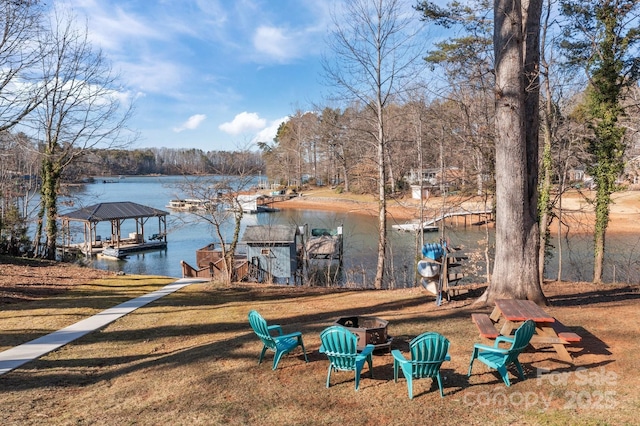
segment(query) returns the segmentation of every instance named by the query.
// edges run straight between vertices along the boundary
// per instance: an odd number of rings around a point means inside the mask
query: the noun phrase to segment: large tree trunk
[[[44,257],[51,260],[55,260],[56,254],[56,245],[58,233],[57,220],[57,194],[59,186],[60,176],[59,167],[50,160],[45,160],[45,165],[43,168],[43,180],[41,193],[42,197],[42,202],[44,206],[46,214],[45,220],[46,238],[46,247]]]
[[[510,298],[529,299],[541,304],[545,302],[538,277],[538,256],[539,238],[537,222],[537,174],[538,94],[536,67],[539,59],[538,36],[541,5],[539,0],[524,1],[494,0],[494,38],[496,81],[496,248],[492,283],[479,301],[490,304],[497,298]]]

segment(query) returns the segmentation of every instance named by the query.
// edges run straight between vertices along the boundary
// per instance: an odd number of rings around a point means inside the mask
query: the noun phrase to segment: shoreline
[[[329,190],[321,190],[304,191],[300,196],[284,201],[274,203],[272,206],[283,209],[305,209],[369,215],[378,216],[378,202],[371,196],[365,196],[346,194],[339,194]],[[610,219],[606,233],[623,234],[640,233],[640,191],[625,191],[613,194],[610,209]],[[575,190],[563,196],[563,223],[572,229],[571,233],[585,234],[593,233],[594,219],[593,206],[584,195]],[[387,203],[387,218],[392,221],[401,223],[419,220],[420,200],[404,199],[390,199]],[[463,200],[452,196],[449,204],[468,211],[481,210],[485,203],[480,200],[472,198]],[[442,205],[442,199],[437,196],[424,201],[425,217],[433,217]],[[551,226],[551,232],[557,232],[557,218]]]

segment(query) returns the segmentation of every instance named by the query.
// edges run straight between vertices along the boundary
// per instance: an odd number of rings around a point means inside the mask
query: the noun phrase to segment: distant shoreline
[[[329,190],[320,189],[303,192],[300,196],[285,201],[274,203],[275,207],[280,208],[303,209],[340,212],[378,216],[378,202],[371,196],[356,196],[349,194],[339,194]],[[640,233],[640,191],[622,191],[614,194],[611,206],[610,219],[607,233],[624,234]],[[594,219],[593,206],[580,194],[572,191],[563,197],[563,222],[570,227],[572,233],[592,233]],[[388,219],[399,222],[410,222],[418,219],[420,210],[419,200],[409,199],[391,199],[387,205]],[[425,201],[425,217],[432,217],[434,211],[439,211],[443,200],[437,196]],[[476,210],[481,203],[477,200],[464,201],[473,204]],[[460,203],[460,200],[452,197],[452,204]],[[553,224],[551,231],[557,233],[557,225]]]

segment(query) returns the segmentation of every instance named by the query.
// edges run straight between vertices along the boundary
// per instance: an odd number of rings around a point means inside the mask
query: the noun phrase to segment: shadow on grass
[[[110,327],[89,334],[71,343],[76,348],[87,346],[123,347],[149,341],[158,341],[156,346],[141,348],[138,354],[111,356],[107,353],[96,353],[96,357],[68,359],[41,359],[31,362],[0,378],[0,388],[18,390],[63,386],[84,386],[150,368],[177,367],[188,364],[213,362],[217,360],[231,360],[257,363],[261,346],[249,326],[248,322],[212,320],[197,324],[182,324],[159,325],[126,330]],[[304,294],[294,291],[290,293],[279,291],[270,294],[264,290],[226,289],[221,291],[176,293],[158,300],[138,310],[130,316],[130,321],[136,321],[132,316],[162,315],[161,310],[169,308],[172,315],[182,312],[190,316],[199,313],[205,317],[209,311],[223,305],[245,304],[247,313],[255,300],[281,303],[289,297],[297,302],[318,294]],[[372,306],[334,309],[329,311],[310,313],[284,319],[267,318],[270,325],[280,323],[285,333],[300,330],[306,336],[313,334],[317,336],[338,317],[346,315],[366,315],[382,311],[394,311],[425,304],[423,297],[416,297],[409,300],[391,301]],[[305,339],[310,363],[327,360],[317,352],[317,343],[311,344]],[[164,349],[164,342],[173,339],[185,340],[187,347],[171,351]],[[426,328],[428,323],[420,313],[415,316],[398,320],[395,324],[422,322]],[[200,341],[203,335],[213,342],[188,346],[188,340]],[[455,318],[461,314],[452,310],[438,317],[438,321],[448,317]],[[269,352],[263,361],[270,369],[273,353]],[[386,375],[392,374],[392,364],[387,369]],[[286,368],[287,363],[281,363],[277,369]],[[294,353],[294,357],[303,360],[302,356]],[[24,336],[26,341],[35,336]]]
[[[231,361],[239,364],[230,368],[234,371],[253,364],[269,375],[274,354],[269,350],[261,366],[257,366],[261,345],[246,320],[218,321],[218,315],[196,324],[157,325],[126,330],[110,327],[90,334],[72,343],[73,346],[94,345],[104,348],[158,342],[154,345],[141,347],[136,354],[111,356],[107,353],[96,353],[96,357],[65,359],[38,359],[0,378],[0,389],[13,390],[82,386],[107,381],[133,373],[166,368],[178,368],[191,364],[201,364],[203,371],[208,371],[219,362]],[[310,298],[326,295],[338,297],[364,290],[316,290],[289,288],[229,288],[196,290],[173,293],[137,310],[133,316],[161,315],[165,309],[173,315],[184,314],[191,318],[196,314],[205,318],[215,309],[241,306],[247,313],[256,306],[255,302],[280,304],[289,301],[299,304]],[[318,374],[318,380],[326,380],[327,358],[317,351],[320,332],[341,316],[354,315],[377,315],[382,312],[398,312],[410,308],[414,309],[434,302],[420,293],[410,298],[387,301],[371,306],[341,306],[338,302],[325,311],[304,313],[296,316],[266,317],[269,325],[280,324],[285,332],[302,331],[313,374]],[[393,320],[393,327],[407,331],[394,337],[394,347],[406,353],[408,349],[408,342],[420,332],[435,328],[444,328],[449,331],[444,334],[458,340],[455,344],[469,346],[469,357],[476,335],[469,315],[475,308],[467,306],[456,308],[444,306],[440,308],[431,307]],[[446,362],[442,369],[446,394],[455,394],[471,386],[466,375],[447,367]],[[605,343],[586,330],[573,328],[589,344],[577,354],[611,355]],[[374,380],[383,383],[393,380],[393,360],[388,356],[374,358]],[[277,369],[299,374],[306,366],[303,355],[298,350],[282,359]],[[343,372],[344,376],[332,376],[332,385],[354,381],[353,373]],[[434,391],[434,383],[425,391],[425,385],[416,386],[414,390],[416,396]],[[164,345],[177,340],[184,343],[184,347],[174,350],[166,349]],[[397,386],[403,386],[406,396],[406,382],[403,378]],[[107,293],[99,292],[95,297],[106,297]],[[606,365],[607,361],[591,365]],[[369,377],[366,368],[363,377]],[[324,378],[317,372],[324,371]]]
[[[640,299],[640,292],[638,286],[626,286],[624,287],[615,287],[611,289],[603,289],[599,287],[597,290],[578,293],[550,296],[548,299],[552,306],[584,306],[607,303],[618,302],[627,302],[630,300],[635,300]]]

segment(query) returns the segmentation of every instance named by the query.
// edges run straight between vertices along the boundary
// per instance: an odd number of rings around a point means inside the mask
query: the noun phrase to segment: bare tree
[[[0,136],[0,253],[7,253],[13,255],[25,255],[31,248],[28,242],[27,229],[27,220],[30,215],[30,203],[37,193],[37,184],[39,172],[39,159],[37,152],[33,149],[34,143],[23,133],[14,134],[8,131],[1,131]]]
[[[322,110],[317,128],[318,132],[317,138],[320,151],[324,161],[324,165],[322,173],[323,180],[332,185],[336,185],[341,182],[345,191],[349,193],[349,177],[348,173],[351,156],[345,156],[345,147],[347,139],[344,135],[347,127],[344,125],[345,115],[338,110],[327,107]]]
[[[0,1],[0,24],[2,28],[2,37],[0,37],[0,131],[9,129],[17,124],[36,108],[41,100],[44,87],[39,84],[40,76],[36,66],[46,51],[41,49],[37,42],[42,30],[42,11],[39,1],[27,0],[23,1]]]
[[[315,146],[316,136],[318,132],[317,128],[318,118],[316,114],[311,112],[303,112],[298,109],[290,118],[279,127],[275,140],[276,143],[271,147],[271,152],[279,158],[288,160],[286,164],[278,160],[281,177],[285,176],[288,184],[295,182],[299,186],[301,185],[305,174],[315,176],[316,153]],[[293,179],[290,178],[293,171]]]
[[[370,143],[376,154],[377,163],[378,209],[378,250],[376,274],[374,284],[375,288],[381,288],[384,282],[386,249],[387,197],[386,193],[387,173],[386,157],[388,140],[386,131],[387,113],[386,108],[395,95],[403,91],[407,83],[417,75],[416,67],[421,61],[422,50],[416,48],[416,40],[417,28],[406,13],[408,9],[406,3],[400,0],[348,0],[344,2],[344,14],[333,14],[334,27],[329,42],[329,46],[334,55],[335,61],[325,61],[324,66],[328,82],[338,90],[341,99],[351,102],[358,101],[370,112],[364,116],[371,118]]]
[[[21,191],[26,188],[25,181],[17,182],[18,176],[24,176],[24,163],[20,161],[31,154],[20,149],[19,142],[20,136],[10,134],[8,131],[19,123],[40,103],[43,87],[37,84],[40,80],[36,65],[43,52],[36,43],[42,30],[42,10],[38,1],[1,1],[0,6],[0,25],[1,29],[0,46],[0,129],[2,141],[0,149],[1,162],[0,171],[0,201],[2,208],[0,214],[0,228],[4,228],[9,213],[23,221],[26,219],[25,213],[27,196],[33,192],[27,191],[21,207],[19,200]],[[36,175],[30,171],[32,177]]]
[[[251,189],[256,184],[256,177],[260,171],[258,167],[242,166],[239,162],[235,164],[220,164],[213,175],[196,177],[187,177],[174,186],[181,195],[202,201],[202,207],[183,216],[179,219],[184,227],[194,223],[205,223],[210,226],[212,235],[218,242],[220,256],[224,261],[221,266],[216,265],[227,285],[238,278],[235,273],[235,262],[240,235],[241,224],[244,213],[242,197],[242,193]]]
[[[267,167],[267,173],[271,178],[287,185],[294,180],[300,170],[302,158],[300,156],[299,141],[295,136],[295,125],[286,121],[281,123],[271,144],[264,142],[258,142],[258,146],[262,151]]]
[[[58,201],[61,180],[67,167],[94,147],[121,147],[127,144],[125,123],[132,112],[132,103],[123,103],[117,78],[111,71],[109,63],[99,50],[95,50],[88,39],[88,29],[80,30],[74,26],[77,21],[73,15],[54,10],[48,29],[48,36],[41,40],[42,50],[48,52],[39,63],[43,77],[42,86],[45,92],[43,101],[35,111],[32,123],[43,146],[41,199],[42,203],[38,216],[38,224],[34,241],[36,245],[35,255],[53,259],[56,253]],[[46,225],[46,241],[41,247],[43,225]]]
[[[539,280],[542,284],[544,278],[545,260],[549,237],[549,226],[553,218],[552,211],[553,204],[551,198],[553,167],[552,144],[557,128],[557,118],[551,85],[551,58],[547,49],[550,44],[546,36],[550,32],[551,2],[547,2],[544,15],[544,22],[542,26],[542,48],[540,65],[542,78],[543,95],[542,120],[543,146],[540,167],[539,214],[539,228],[540,236],[538,268],[539,272]]]

